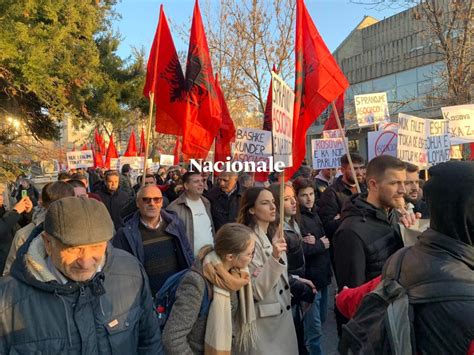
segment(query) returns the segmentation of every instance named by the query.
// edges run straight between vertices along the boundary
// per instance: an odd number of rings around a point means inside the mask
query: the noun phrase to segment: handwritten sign
[[[382,93],[377,93],[362,95],[354,95],[357,120],[358,124],[360,127],[372,125],[379,122],[388,121],[390,117],[389,113],[387,97],[386,91]]]
[[[467,143],[474,142],[474,104],[468,104],[466,105],[462,105],[446,107],[441,108],[442,114],[443,112],[443,117],[449,121],[449,131],[451,138],[451,144],[455,145]]]
[[[341,131],[338,129],[334,130],[323,130],[322,134],[323,138],[340,138],[341,136]]]
[[[397,157],[398,133],[398,125],[396,124],[385,125],[381,130],[373,132],[368,132],[368,157],[369,161],[378,156],[383,155],[388,155],[392,156]]]
[[[268,162],[268,158],[272,155],[272,135],[270,131],[250,128],[238,128],[236,132],[236,140],[233,146],[233,160],[236,161],[256,161],[254,162],[263,161]]]
[[[344,144],[341,138],[330,138],[326,139],[315,139],[311,141],[312,147],[312,152],[313,168],[318,169],[337,168],[341,166],[340,161],[341,157],[345,154]],[[347,144],[347,138],[343,138],[346,140]]]
[[[67,152],[67,160],[68,168],[71,169],[94,167],[94,162],[92,150],[83,150],[81,151],[77,151]]]
[[[283,163],[285,167],[292,167],[292,140],[293,120],[294,98],[295,96],[293,90],[276,73],[272,72],[272,125],[274,161],[277,162],[279,161]]]
[[[161,154],[160,159],[160,165],[163,166],[170,166],[174,165],[174,155],[169,155]]]

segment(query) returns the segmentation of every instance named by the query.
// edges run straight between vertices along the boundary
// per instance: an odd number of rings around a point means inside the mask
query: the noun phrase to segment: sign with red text
[[[368,157],[369,161],[378,156],[383,155],[388,155],[392,156],[397,157],[398,133],[398,124],[392,123],[388,125],[381,125],[378,131],[368,132]]]
[[[283,163],[285,168],[292,166],[292,134],[293,126],[294,92],[283,80],[280,76],[273,72],[272,73],[272,123],[273,145],[273,154],[275,163],[279,161]],[[305,139],[303,136],[301,139]]]
[[[342,156],[345,155],[345,151],[344,144],[342,138],[329,138],[327,139],[314,139],[311,141],[312,149],[312,153],[313,169],[319,169],[338,168],[341,166],[340,161]],[[344,138],[347,144],[348,139]]]
[[[387,96],[386,92],[381,93],[375,93],[363,95],[354,95],[357,120],[359,127],[368,126],[385,121],[389,121],[390,117],[388,106]]]
[[[474,104],[465,104],[467,105],[462,105],[446,107],[441,108],[442,114],[443,112],[443,117],[449,121],[449,131],[451,138],[451,144],[455,145],[467,143],[474,142]]]
[[[338,129],[334,130],[323,130],[322,133],[322,137],[325,138],[340,138],[341,136],[341,131]]]

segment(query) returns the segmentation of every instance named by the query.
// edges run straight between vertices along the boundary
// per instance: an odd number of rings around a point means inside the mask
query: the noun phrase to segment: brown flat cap
[[[49,206],[44,223],[44,228],[45,232],[69,246],[78,246],[98,243],[108,241],[113,237],[114,227],[109,213],[104,204],[96,200],[83,197],[66,197],[54,202]]]

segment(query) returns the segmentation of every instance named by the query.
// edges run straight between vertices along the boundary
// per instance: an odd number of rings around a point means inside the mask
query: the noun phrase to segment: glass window
[[[361,93],[364,94],[368,94],[374,92],[373,89],[373,83],[370,79],[370,81],[368,81],[361,83]]]
[[[407,70],[396,74],[396,79],[397,85],[398,87],[412,83],[416,83],[417,79],[416,74],[416,68],[408,70]]]
[[[388,75],[383,77],[376,79],[373,80],[373,88],[374,92],[382,92],[387,91],[390,89],[394,88],[396,85],[395,75]]]
[[[416,68],[416,72],[417,80],[418,82],[427,80],[432,78],[434,74],[433,73],[433,68],[431,64],[430,65],[422,66],[423,67]]]
[[[398,101],[406,101],[417,97],[417,85],[418,84],[415,83],[411,84],[400,86],[397,87],[397,97]]]

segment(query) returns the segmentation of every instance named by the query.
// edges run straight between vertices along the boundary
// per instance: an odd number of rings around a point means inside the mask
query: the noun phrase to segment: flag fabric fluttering
[[[343,92],[336,100],[335,105],[339,118],[341,122],[341,126],[343,129],[344,125],[343,117],[344,113],[344,94]],[[335,113],[331,106],[331,112],[329,117],[326,121],[323,128],[323,131],[330,130],[334,130],[338,129],[338,127]]]
[[[307,10],[303,0],[297,0],[295,48],[295,99],[293,125],[293,166],[285,171],[287,180],[299,169],[306,153],[306,139],[302,139],[310,126],[327,107],[333,101],[343,93],[350,85],[320,35]]]
[[[123,156],[128,157],[137,156],[137,151],[135,134],[133,128],[132,130],[129,139],[126,151],[123,155]]]
[[[84,143],[82,147],[81,146],[81,151],[84,151],[89,150],[88,145],[87,147],[87,143]]]
[[[205,159],[209,151],[221,125],[221,110],[217,93],[208,46],[200,11],[198,1],[196,0],[193,15],[186,68],[185,83],[185,88],[188,99],[187,112],[184,119],[183,132],[182,152],[186,160],[191,158],[200,159]]]
[[[104,156],[105,156],[106,153],[105,142],[101,134],[100,135],[97,129],[95,129],[94,137],[96,149],[96,151],[99,155]]]
[[[100,153],[100,152],[95,149],[92,147],[94,162],[94,168],[104,168],[104,162],[103,157]]]
[[[215,151],[214,162],[221,161],[225,162],[227,157],[231,155],[231,142],[235,140],[236,131],[235,126],[229,112],[225,99],[224,95],[220,86],[217,73],[215,79],[215,86],[217,91],[217,95],[219,99],[219,103],[221,108],[221,125],[218,133],[216,139],[215,147]]]
[[[178,135],[182,135],[183,120],[186,113],[187,101],[186,93],[184,89],[184,77],[182,69],[163,8],[161,4],[159,19],[155,35],[149,57],[147,67],[146,80],[143,92],[145,97],[150,98],[152,92],[154,95],[154,101],[156,105],[156,113],[155,130],[160,133]]]
[[[138,155],[140,156],[144,156],[145,154],[146,149],[145,134],[143,127],[141,131],[140,141],[140,145]]]
[[[113,136],[111,134],[109,144],[107,150],[105,161],[105,166],[108,170],[109,169],[111,168],[110,163],[111,165],[111,159],[114,158],[119,158],[119,156],[117,151],[113,140]]]

